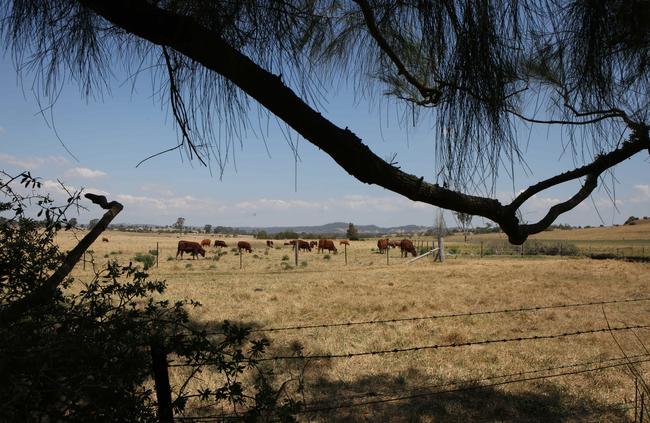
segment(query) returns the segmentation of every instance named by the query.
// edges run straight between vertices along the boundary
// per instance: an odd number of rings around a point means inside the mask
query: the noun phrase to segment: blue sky
[[[116,222],[172,224],[182,215],[188,225],[267,226],[315,225],[336,221],[393,226],[407,224],[432,225],[438,209],[422,203],[417,203],[378,187],[361,183],[340,168],[324,153],[303,140],[298,140],[297,191],[294,186],[294,158],[286,139],[274,121],[270,120],[266,143],[250,131],[235,148],[235,160],[229,162],[221,179],[216,163],[209,169],[174,152],[157,157],[135,167],[140,160],[177,144],[176,129],[167,112],[152,96],[151,84],[142,78],[133,91],[131,83],[118,76],[111,81],[111,92],[96,100],[84,99],[75,84],[65,86],[52,109],[40,114],[30,74],[20,81],[10,60],[3,56],[0,61],[0,168],[12,174],[26,169],[41,177],[54,195],[60,195],[57,179],[70,186],[104,194],[123,203],[125,208]],[[399,126],[395,111],[385,106],[382,110],[364,101],[356,101],[350,90],[342,88],[330,96],[322,114],[341,127],[348,127],[359,136],[382,158],[396,153],[403,170],[434,181],[434,139],[424,124],[407,130]],[[630,215],[650,215],[650,178],[648,157],[634,157],[615,169],[615,181],[609,187],[615,191],[615,204],[604,189],[600,189],[587,201],[571,212],[560,217],[556,223],[591,225],[621,223]],[[563,154],[557,130],[543,128],[530,133],[526,157],[532,176],[516,170],[514,190],[519,191],[532,183],[573,167],[572,157]],[[551,205],[570,196],[575,190],[574,183],[535,196],[523,208],[523,218],[533,222]],[[505,201],[513,197],[513,182],[503,171],[496,189],[498,198]],[[78,217],[83,223],[101,214],[92,208]],[[57,138],[56,133],[78,160],[67,153]],[[447,225],[454,226],[453,218],[447,213]],[[474,218],[473,225],[483,225],[482,218]]]

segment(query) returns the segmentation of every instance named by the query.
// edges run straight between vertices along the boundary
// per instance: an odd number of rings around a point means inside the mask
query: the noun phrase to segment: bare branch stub
[[[9,306],[0,311],[0,325],[9,325],[16,321],[31,308],[45,304],[53,300],[56,294],[56,291],[59,286],[71,272],[84,253],[96,240],[123,208],[122,204],[116,201],[108,202],[105,196],[88,193],[84,196],[107,210],[99,221],[79,242],[67,255],[58,269],[39,287],[35,289],[28,295],[20,300],[14,302]]]

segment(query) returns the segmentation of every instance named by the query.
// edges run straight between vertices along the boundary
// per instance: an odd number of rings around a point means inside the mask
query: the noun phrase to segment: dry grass
[[[394,249],[386,266],[386,257],[373,252],[376,241],[353,242],[348,250],[348,265],[344,266],[344,255],[339,253],[326,260],[316,252],[301,254],[297,268],[289,246],[266,250],[263,240],[252,240],[254,253],[242,256],[244,268],[239,270],[240,257],[229,249],[216,261],[217,250],[210,248],[204,260],[172,260],[179,237],[171,235],[107,232],[110,242],[93,245],[95,259],[99,264],[112,257],[124,262],[161,245],[160,267],[151,270],[152,277],[168,280],[168,297],[199,299],[204,306],[193,314],[195,320],[215,327],[226,319],[258,328],[409,317],[617,299],[650,297],[649,266],[644,264],[569,258],[483,260],[476,258],[447,260],[443,265],[424,259],[408,266]],[[416,394],[413,398],[360,407],[345,408],[304,416],[304,420],[325,421],[631,421],[632,415],[623,411],[602,411],[603,407],[634,400],[634,381],[623,367],[573,375],[429,396],[416,396],[436,386],[556,366],[596,361],[622,356],[610,333],[601,333],[550,340],[536,340],[325,360],[310,360],[305,374],[307,402],[342,400],[363,393],[362,402]],[[272,341],[273,354],[287,354],[292,343],[300,342],[306,355],[356,352],[562,333],[607,327],[601,306],[592,306],[403,322],[265,333]],[[611,325],[649,324],[650,301],[608,305],[604,307]],[[628,355],[648,353],[631,331],[614,333]],[[68,249],[74,242],[67,233],[60,241]],[[647,330],[636,331],[642,342],[650,341]],[[90,265],[85,272],[78,265],[74,276],[88,276]],[[291,270],[283,270],[282,259],[287,254]],[[650,369],[646,363],[638,365],[644,375]],[[277,367],[282,379],[285,364],[280,362]],[[207,385],[211,376],[203,373],[202,379]],[[201,235],[183,237],[200,241]]]

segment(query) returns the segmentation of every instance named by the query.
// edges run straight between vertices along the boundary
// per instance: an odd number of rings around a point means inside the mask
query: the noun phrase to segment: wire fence
[[[516,383],[521,383],[584,374],[637,365],[650,362],[650,353],[646,349],[646,354],[628,355],[623,351],[624,357],[614,357],[597,360],[567,363],[543,368],[534,368],[516,372],[459,380],[436,384],[428,384],[379,392],[375,390],[345,395],[337,394],[337,398],[324,397],[313,399],[303,404],[299,414],[314,414],[358,407],[365,407],[480,389],[493,388]],[[610,326],[608,321],[608,326],[553,333],[529,334],[525,336],[490,338],[460,342],[440,343],[399,348],[393,348],[326,354],[296,355],[278,355],[258,358],[256,362],[275,362],[301,360],[321,360],[344,359],[366,356],[377,356],[431,350],[452,349],[499,344],[561,339],[597,334],[630,331],[638,338],[636,329],[649,329],[650,325],[640,324],[633,324],[622,326]],[[515,308],[470,311],[454,313],[386,319],[310,324],[298,324],[289,326],[260,328],[251,331],[257,333],[324,328],[340,328],[358,325],[369,325],[473,316],[484,317],[489,315],[519,312],[523,313],[551,309],[565,309],[607,305],[640,303],[650,301],[650,297],[620,299],[558,304],[528,306]],[[176,416],[174,420],[200,422],[221,421],[241,418],[242,414],[231,414],[224,413],[205,416]],[[633,402],[625,402],[602,408],[603,412],[616,409],[623,410],[634,409],[635,421],[638,413],[638,398]],[[196,367],[197,363],[170,363],[167,367]],[[208,366],[213,363],[206,361],[200,366]],[[643,415],[643,404],[639,414]]]

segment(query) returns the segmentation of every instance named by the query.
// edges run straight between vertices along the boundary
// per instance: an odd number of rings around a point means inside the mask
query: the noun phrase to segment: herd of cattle
[[[336,253],[338,252],[333,240],[323,239],[316,241],[293,240],[285,243],[285,245],[297,246],[300,251],[307,251],[311,252],[313,248],[317,247],[319,253],[326,251]],[[190,253],[195,260],[199,254],[204,258],[206,252],[204,247],[208,247],[212,244],[210,239],[204,239],[200,243],[192,241],[186,241],[182,240],[178,242],[176,258],[180,255],[181,259],[184,253]],[[412,253],[413,257],[417,255],[415,247],[412,241],[407,239],[399,241],[394,241],[387,239],[381,239],[377,241],[377,246],[380,253],[385,253],[390,248],[400,248],[402,257],[407,257],[408,253]],[[252,253],[252,247],[250,243],[246,241],[239,241],[236,246],[240,253],[244,251]],[[224,241],[220,240],[214,240],[214,247],[228,247]],[[350,246],[349,241],[343,239],[338,245]],[[267,240],[266,245],[269,249],[274,247],[273,241]]]

